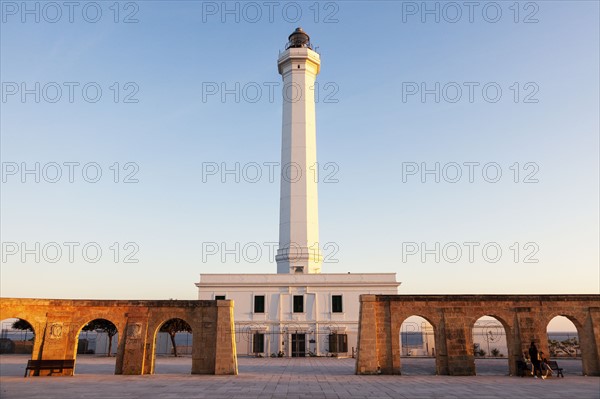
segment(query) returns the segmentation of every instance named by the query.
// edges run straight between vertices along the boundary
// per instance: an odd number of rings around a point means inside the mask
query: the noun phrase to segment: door
[[[305,357],[306,343],[306,335],[304,334],[292,334],[292,357]]]

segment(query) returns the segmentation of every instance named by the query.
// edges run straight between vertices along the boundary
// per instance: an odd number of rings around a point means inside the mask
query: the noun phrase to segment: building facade
[[[394,274],[321,274],[202,274],[198,285],[201,299],[234,299],[234,319],[236,330],[237,352],[242,355],[249,355],[299,357],[314,355],[325,356],[329,355],[350,356],[356,346],[359,309],[359,295],[367,293],[396,294],[398,285]]]
[[[332,355],[341,356],[351,355],[356,347],[360,294],[397,294],[399,284],[394,273],[382,274],[330,274],[322,273],[322,257],[319,244],[318,215],[318,179],[314,178],[316,162],[316,127],[314,90],[316,78],[320,70],[320,55],[312,49],[309,36],[299,27],[289,36],[286,50],[278,57],[278,70],[283,80],[283,93],[279,246],[276,258],[277,274],[200,274],[199,299],[234,299],[234,315],[238,354],[295,357]]]

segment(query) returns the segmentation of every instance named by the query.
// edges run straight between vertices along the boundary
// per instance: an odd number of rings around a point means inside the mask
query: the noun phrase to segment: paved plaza
[[[581,361],[561,359],[560,363],[566,372],[564,380],[553,378],[545,380],[507,376],[507,360],[486,359],[477,361],[478,376],[470,377],[434,376],[434,359],[402,358],[403,376],[353,376],[354,359],[314,358],[239,358],[239,376],[190,375],[191,359],[159,357],[156,364],[156,374],[143,376],[113,376],[115,359],[91,356],[78,356],[76,373],[74,377],[23,378],[24,368],[28,357],[23,355],[1,355],[0,360],[0,398],[208,398],[212,399],[237,398],[249,399],[260,398],[304,398],[309,399],[332,398],[360,398],[367,399],[390,398],[508,398],[581,399],[600,398],[600,377],[581,377]]]

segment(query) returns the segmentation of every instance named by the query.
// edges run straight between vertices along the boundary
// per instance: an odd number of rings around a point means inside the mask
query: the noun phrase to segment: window
[[[253,336],[253,352],[256,353],[260,353],[264,352],[264,334],[262,333],[254,333]]]
[[[342,295],[333,295],[332,298],[332,312],[335,313],[341,313],[343,312],[342,299]]]
[[[304,311],[304,300],[302,295],[295,295],[293,298],[293,312],[296,313],[303,313]]]
[[[264,313],[265,311],[265,296],[263,295],[257,295],[255,296],[254,297],[254,313]]]
[[[347,334],[339,334],[335,333],[333,334],[329,334],[329,353],[343,353],[348,352],[348,347]]]
[[[225,300],[226,298],[226,296],[224,295],[215,295],[215,300]]]

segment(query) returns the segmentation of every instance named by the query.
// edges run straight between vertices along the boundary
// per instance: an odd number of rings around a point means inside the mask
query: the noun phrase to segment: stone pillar
[[[119,345],[119,351],[117,363],[121,365],[121,370],[116,370],[116,374],[135,375],[140,375],[144,374],[144,368],[146,357],[147,346],[146,344],[148,339],[153,340],[153,333],[148,331],[148,314],[126,314],[127,322],[124,337],[123,336],[124,343]],[[148,346],[152,348],[153,344]]]
[[[217,335],[217,327],[218,307],[204,307],[198,324],[199,328],[193,329],[192,368],[192,374],[215,374],[216,345]]]
[[[234,300],[217,300],[216,336],[215,370],[213,374],[220,375],[238,375],[238,370],[235,337],[235,331],[233,310]]]
[[[390,301],[386,301],[384,302],[376,302],[376,310],[375,308],[377,324],[376,332],[377,336],[377,359],[381,374],[400,374],[400,369],[394,370],[393,357],[393,343],[391,327]],[[396,341],[400,340],[397,336],[395,340]]]
[[[600,376],[600,307],[591,307],[579,336],[582,355],[583,374],[590,376]]]
[[[524,352],[528,354],[528,352],[531,342],[535,343],[539,351],[542,351],[548,354],[547,334],[546,335],[545,326],[542,330],[538,318],[534,317],[536,312],[532,312],[531,307],[515,307],[516,314],[515,321],[515,347],[520,346],[516,356],[521,356]]]
[[[401,353],[400,342],[401,326],[404,319],[403,313],[399,310],[396,302],[389,302],[389,307],[391,323],[390,330],[391,343],[392,363],[392,374],[401,375]]]
[[[516,361],[521,359],[523,357],[523,353],[526,351],[525,346],[522,340],[523,339],[520,331],[521,329],[520,325],[521,323],[518,310],[516,308],[513,320],[513,349],[515,354],[515,358],[510,358],[508,362],[513,363],[508,366],[510,370],[516,369]],[[514,376],[517,376],[516,371],[514,374],[510,373]]]
[[[124,353],[126,337],[126,323],[122,323],[119,329],[117,348],[115,367],[115,374],[118,375],[122,374],[123,367]]]
[[[446,330],[443,312],[442,313],[438,325],[434,328],[436,351],[435,355],[436,363],[436,375],[448,375],[450,374],[448,366],[448,353],[446,343]]]
[[[443,320],[444,318],[446,344],[448,371],[448,375],[466,376],[475,375],[475,367],[472,340],[472,332],[465,322],[466,318],[464,314],[464,309],[460,308],[453,308],[451,309],[444,309]]]
[[[44,331],[40,348],[41,353],[39,358],[42,360],[68,360],[73,359],[73,354],[68,352],[68,348],[73,345],[69,343],[71,336],[70,331],[71,327],[70,323],[71,313],[62,312],[47,313],[47,319]],[[39,370],[39,376],[54,375],[73,375],[74,370],[65,370],[61,373],[51,372],[51,370]]]
[[[31,360],[41,360],[43,344],[45,332],[46,320],[41,321],[37,321],[33,324],[35,335],[32,352]]]
[[[507,350],[507,356],[509,364],[509,375],[513,376],[517,376],[517,368],[516,364],[517,360],[521,360],[522,352],[520,352],[521,345],[516,331],[517,329],[515,320],[507,320],[507,325],[503,325],[505,332],[506,336]]]
[[[360,298],[359,324],[358,329],[358,350],[355,374],[378,374],[378,364],[377,329],[376,308],[377,304],[375,295],[361,295]]]

